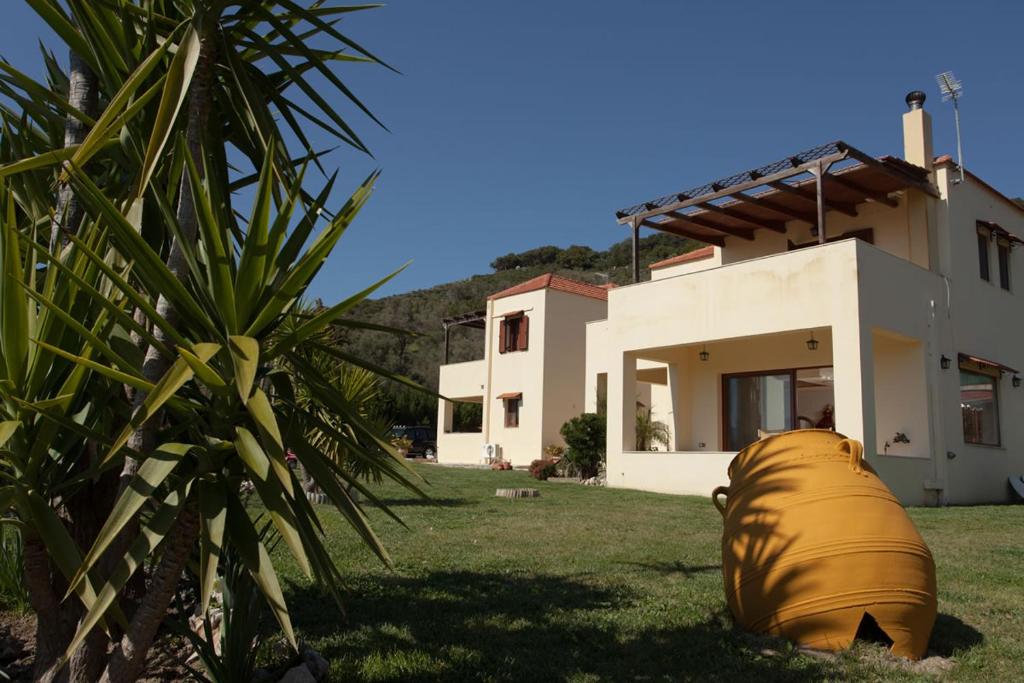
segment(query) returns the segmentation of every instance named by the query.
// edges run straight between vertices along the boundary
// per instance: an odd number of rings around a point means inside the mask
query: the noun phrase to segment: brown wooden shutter
[[[524,315],[520,320],[518,333],[517,346],[517,350],[527,350],[528,346],[529,328],[529,317]]]
[[[507,323],[506,320],[501,320],[499,327],[499,353],[503,355],[506,351]]]

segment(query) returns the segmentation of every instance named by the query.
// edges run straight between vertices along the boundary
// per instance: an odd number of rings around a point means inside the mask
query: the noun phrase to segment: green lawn
[[[409,527],[403,528],[372,509],[369,515],[396,563],[393,572],[382,568],[332,510],[321,507],[334,557],[349,580],[346,600],[347,620],[291,566],[285,569],[291,607],[302,637],[332,662],[332,681],[529,681],[540,680],[609,681],[859,679],[912,680],[934,678],[922,668],[906,670],[868,645],[830,660],[799,654],[782,642],[748,636],[734,629],[725,608],[720,570],[720,517],[707,499],[535,482],[524,473],[420,466],[436,504],[425,504],[392,485],[382,489],[386,499]],[[962,680],[1024,680],[1024,506],[911,510],[911,514],[937,559],[940,616],[932,637],[932,653],[955,661],[944,677]],[[543,491],[539,499],[512,500],[493,497],[497,486],[535,486]]]

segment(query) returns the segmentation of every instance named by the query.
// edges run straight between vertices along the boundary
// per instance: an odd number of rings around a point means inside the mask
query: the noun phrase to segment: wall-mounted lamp
[[[951,364],[951,359],[943,354],[940,359],[940,365],[942,369],[949,369]]]
[[[806,342],[807,349],[811,351],[816,351],[818,347],[819,343],[815,338],[812,330],[810,338]]]
[[[1015,388],[1019,388],[1021,385],[1021,378],[1020,376],[1015,374],[1012,378],[1011,383],[1012,381],[1012,386]]]
[[[704,345],[699,353],[699,357],[701,361],[708,361],[710,356],[710,355],[706,348],[706,345]]]

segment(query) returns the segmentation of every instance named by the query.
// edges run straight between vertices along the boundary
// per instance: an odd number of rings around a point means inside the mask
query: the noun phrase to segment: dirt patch
[[[22,614],[5,612],[0,614],[0,672],[13,681],[31,681],[31,675],[35,642],[35,619],[33,614]]]
[[[872,643],[856,642],[847,650],[834,652],[800,647],[796,648],[799,654],[825,662],[832,662],[837,664],[854,662],[861,667],[869,667],[876,670],[898,671],[938,678],[942,678],[956,667],[956,663],[953,659],[933,654],[917,661],[893,655],[887,646]]]
[[[31,681],[34,661],[35,637],[35,618],[33,614],[0,613],[0,672],[14,682],[19,683]],[[159,638],[151,651],[146,671],[140,679],[140,683],[164,683],[187,680],[190,676],[183,663],[191,653],[191,647],[184,638],[168,635]]]
[[[940,677],[950,672],[957,665],[953,659],[932,654],[920,660],[915,661],[893,655],[888,648],[878,645],[858,642],[844,655],[855,659],[861,664],[882,669],[898,670],[920,675]]]

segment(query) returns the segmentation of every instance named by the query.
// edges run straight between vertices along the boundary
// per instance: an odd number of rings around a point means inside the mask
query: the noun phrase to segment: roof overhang
[[[985,368],[1002,373],[1018,374],[1018,370],[1000,363],[964,353],[959,353],[958,356],[960,363],[971,363],[981,368]]]
[[[841,141],[836,141],[800,153],[779,161],[684,191],[664,196],[617,212],[618,223],[652,228],[722,247],[729,236],[752,240],[756,230],[770,230],[784,234],[786,221],[799,220],[817,224],[817,174],[822,177],[824,209],[856,216],[858,203],[873,202],[896,206],[892,193],[912,188],[936,197],[939,193],[930,180],[928,170],[894,157],[875,158]]]
[[[498,400],[518,400],[522,398],[522,392],[508,392],[500,394],[495,398]]]
[[[986,228],[991,232],[992,236],[998,239],[1001,238],[1007,241],[1011,244],[1024,244],[1024,240],[1011,233],[996,222],[984,220],[975,221],[978,226]]]

